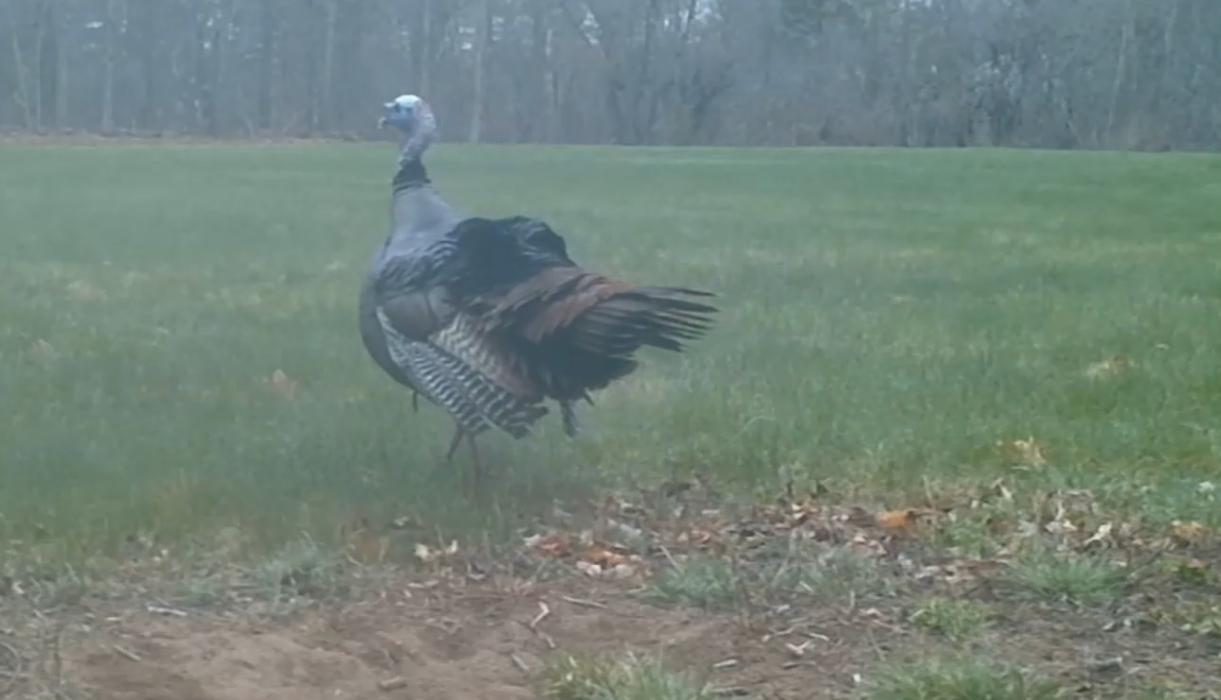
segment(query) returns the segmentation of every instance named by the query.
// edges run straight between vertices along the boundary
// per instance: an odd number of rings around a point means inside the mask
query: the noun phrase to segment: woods
[[[988,146],[1214,151],[1221,139],[1221,3],[1212,0],[227,0],[0,0],[0,130],[229,137],[373,135],[379,103],[402,91],[428,95],[451,141],[635,144]]]

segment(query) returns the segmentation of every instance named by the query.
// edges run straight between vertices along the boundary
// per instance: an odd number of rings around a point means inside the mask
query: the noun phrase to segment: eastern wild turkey
[[[420,159],[436,137],[436,122],[429,106],[416,95],[403,95],[388,103],[379,125],[399,130],[401,155],[392,186],[392,218],[389,236],[374,257],[360,293],[360,331],[366,349],[379,366],[395,380],[445,409],[457,425],[445,459],[449,462],[464,436],[468,439],[477,478],[481,468],[474,437],[494,426],[520,439],[548,410],[543,401],[549,398],[559,402],[564,430],[571,437],[578,433],[573,404],[602,388],[636,369],[635,352],[644,345],[680,352],[684,341],[700,337],[709,329],[716,308],[690,299],[715,295],[682,287],[635,286],[584,271],[568,257],[564,240],[541,220],[520,216],[497,219],[470,217],[447,205],[432,185]]]

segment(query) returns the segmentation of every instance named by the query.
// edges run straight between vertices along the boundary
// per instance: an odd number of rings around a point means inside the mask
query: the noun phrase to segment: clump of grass
[[[75,604],[87,593],[94,582],[94,572],[89,565],[76,566],[34,558],[23,560],[15,558],[0,562],[0,601],[9,596],[19,595],[38,607],[45,608]]]
[[[1198,604],[1180,612],[1178,616],[1180,621],[1180,629],[1189,634],[1216,639],[1221,639],[1221,606],[1216,605]]]
[[[974,601],[945,598],[933,598],[926,601],[908,616],[909,622],[919,628],[954,641],[960,641],[978,636],[993,623],[995,616],[993,611],[985,605]]]
[[[271,591],[271,597],[278,601],[289,601],[305,597],[320,599],[342,594],[347,588],[344,580],[342,561],[338,554],[319,547],[312,539],[301,539],[289,543],[256,566],[257,580]]]
[[[929,659],[891,668],[882,673],[869,696],[869,700],[1052,700],[1065,697],[1063,689],[1056,683],[1012,665],[975,658]]]
[[[1001,546],[989,530],[986,516],[979,516],[944,521],[933,531],[931,544],[936,548],[948,550],[958,555],[981,558],[995,557]]]
[[[1129,582],[1127,574],[1112,562],[1104,558],[1095,556],[1059,555],[1049,551],[1041,551],[1016,561],[1005,576],[1005,581],[1016,590],[1026,595],[1049,602],[1067,603],[1084,607],[1100,607],[1110,604],[1121,596]]]
[[[840,548],[831,548],[817,555],[812,561],[778,571],[772,579],[772,588],[808,594],[821,599],[837,599],[852,595],[858,598],[890,595],[893,591],[892,582],[886,576],[874,559]]]
[[[721,611],[732,610],[736,605],[739,582],[731,564],[728,560],[703,557],[693,557],[679,566],[668,569],[660,574],[643,596],[644,601],[659,605],[693,607]]]
[[[665,668],[659,659],[629,654],[620,658],[601,656],[580,657],[574,656],[563,656],[549,663],[541,680],[541,695],[549,700],[711,700],[713,694],[686,676],[672,673]]]

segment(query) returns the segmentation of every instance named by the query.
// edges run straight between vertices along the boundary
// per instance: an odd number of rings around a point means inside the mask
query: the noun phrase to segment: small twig
[[[808,640],[799,645],[788,643],[784,645],[786,648],[793,656],[798,658],[803,657],[806,651],[813,642],[813,640]]]
[[[525,674],[529,674],[530,670],[528,666],[520,657],[515,654],[510,654],[510,658],[516,667]]]
[[[166,606],[149,604],[146,607],[146,611],[152,614],[164,615],[184,618],[190,616],[187,612],[179,609]]]
[[[875,637],[872,629],[867,629],[867,636],[873,650],[881,662],[886,662],[886,657],[884,652],[878,643]]]
[[[557,649],[557,645],[553,639],[550,636],[538,629],[531,627],[529,623],[518,620],[516,621],[544,641],[544,643],[548,646],[549,650],[553,650]]]
[[[665,545],[659,545],[660,550],[662,553],[673,567],[680,572],[684,571],[684,567],[672,555]]]
[[[544,601],[539,601],[540,613],[532,619],[528,626],[531,631],[535,631],[538,624],[552,613],[551,611]]]
[[[143,661],[141,656],[130,650],[118,644],[112,644],[111,647],[117,653],[130,661],[138,663]]]
[[[793,530],[789,535],[788,540],[788,545],[784,559],[769,583],[767,587],[769,591],[774,591],[779,583],[783,575],[787,573],[792,563],[797,547],[796,541],[797,530]]]
[[[716,663],[712,665],[712,668],[717,670],[736,666],[740,663],[738,659],[727,659]]]
[[[750,694],[748,689],[742,687],[734,686],[732,687],[708,687],[707,692],[715,696],[728,697],[745,696]]]
[[[392,678],[377,682],[378,689],[383,692],[389,692],[406,687],[408,683],[406,679],[400,676],[397,676]]]
[[[561,599],[574,605],[591,608],[602,609],[607,607],[605,604],[594,601],[566,596],[563,596]]]

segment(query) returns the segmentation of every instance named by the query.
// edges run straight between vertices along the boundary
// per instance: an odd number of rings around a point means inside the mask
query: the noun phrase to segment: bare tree
[[[1062,2],[1011,0],[0,0],[0,127],[194,132],[222,136],[261,132],[329,134],[370,130],[377,104],[406,89],[429,97],[443,120],[471,141],[537,141],[767,145],[863,144],[1216,149],[1221,145],[1221,73],[1215,70],[1216,37],[1221,34],[1221,3],[1208,0],[1093,0]]]

